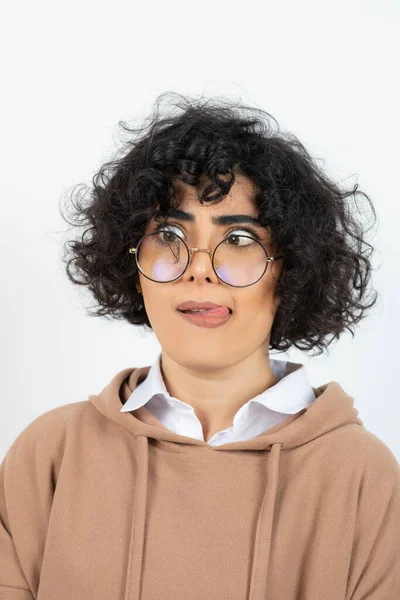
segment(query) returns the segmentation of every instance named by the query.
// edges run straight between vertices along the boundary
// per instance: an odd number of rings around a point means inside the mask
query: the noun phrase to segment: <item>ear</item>
[[[141,288],[139,274],[136,274],[135,279],[135,285],[138,292],[138,293],[142,293],[142,289]]]

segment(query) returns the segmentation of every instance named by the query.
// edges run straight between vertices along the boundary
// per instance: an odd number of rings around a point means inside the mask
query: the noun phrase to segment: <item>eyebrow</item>
[[[230,214],[228,215],[221,215],[212,217],[212,223],[216,225],[227,225],[234,224],[249,223],[255,225],[259,227],[263,227],[260,222],[258,218],[252,216],[247,214],[240,214],[234,215]],[[176,218],[188,222],[195,222],[195,215],[175,208],[171,207],[168,212],[168,217]],[[164,213],[157,211],[155,217],[159,216]]]

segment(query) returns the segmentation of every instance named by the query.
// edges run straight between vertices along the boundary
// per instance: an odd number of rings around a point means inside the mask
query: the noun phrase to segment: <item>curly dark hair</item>
[[[152,113],[138,128],[129,128],[123,121],[118,123],[128,134],[128,139],[110,161],[103,164],[92,180],[92,187],[77,184],[67,196],[70,219],[61,214],[70,225],[84,227],[83,233],[76,239],[65,242],[62,260],[69,278],[74,283],[88,288],[97,302],[93,316],[104,316],[151,328],[142,297],[137,291],[138,273],[133,255],[128,252],[129,246],[136,246],[157,209],[164,218],[179,196],[173,184],[175,178],[195,187],[200,203],[219,203],[229,191],[237,173],[253,180],[257,191],[255,198],[261,224],[270,229],[272,246],[284,255],[284,263],[275,288],[280,300],[271,331],[269,348],[284,352],[292,346],[319,354],[347,328],[354,338],[353,327],[376,302],[378,292],[372,290],[372,300],[367,294],[372,269],[370,256],[374,249],[365,239],[365,228],[355,217],[347,200],[366,198],[376,221],[376,213],[369,196],[358,189],[358,184],[347,190],[331,180],[319,167],[301,142],[293,134],[282,132],[275,118],[265,111],[223,98],[190,98],[174,92],[165,92],[156,98]],[[164,103],[169,110],[164,114],[160,113]]]

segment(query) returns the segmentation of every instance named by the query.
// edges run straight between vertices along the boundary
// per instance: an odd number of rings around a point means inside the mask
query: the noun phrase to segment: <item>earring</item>
[[[138,284],[140,283],[136,284],[136,287],[139,294],[143,293],[142,292],[142,290],[140,284]]]

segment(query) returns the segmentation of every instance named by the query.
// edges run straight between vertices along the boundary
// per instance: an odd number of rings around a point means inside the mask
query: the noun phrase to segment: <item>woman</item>
[[[152,366],[123,368],[97,395],[50,410],[37,418],[15,439],[1,466],[0,598],[16,599],[226,600],[393,600],[400,598],[400,467],[394,455],[384,443],[364,427],[353,400],[336,380],[313,388],[302,364],[271,358],[269,350],[286,351],[292,346],[321,354],[331,341],[360,321],[377,300],[367,296],[371,270],[369,245],[347,202],[367,194],[341,188],[324,174],[295,136],[282,133],[269,113],[225,102],[176,98],[177,113],[160,116],[160,97],[150,124],[134,130],[121,156],[101,167],[88,197],[76,203],[73,223],[85,225],[83,234],[67,244],[64,259],[70,281],[88,287],[98,303],[96,314],[146,326],[155,333],[162,349]]]

